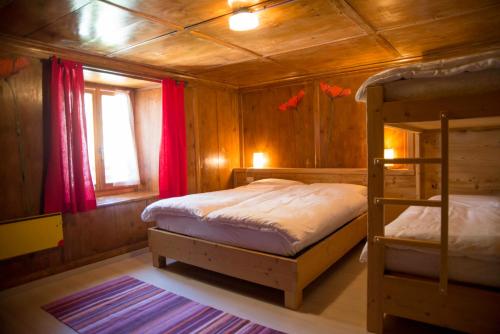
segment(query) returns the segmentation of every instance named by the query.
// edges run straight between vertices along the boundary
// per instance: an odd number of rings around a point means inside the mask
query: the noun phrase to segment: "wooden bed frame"
[[[167,258],[267,286],[279,289],[284,291],[285,307],[292,309],[298,309],[302,302],[302,292],[305,287],[362,240],[366,237],[367,229],[367,214],[362,214],[320,241],[302,251],[293,257],[287,257],[236,247],[170,232],[156,228],[149,228],[149,246],[153,256],[153,264],[156,268],[165,266]],[[333,182],[362,184],[366,185],[366,169],[308,169],[304,168],[296,169],[246,169],[241,168],[233,170],[234,186],[240,186],[247,183],[247,177],[251,176],[254,180],[276,176],[278,170],[281,178],[297,180],[307,183],[318,182]]]
[[[365,237],[366,233],[367,214],[363,214],[319,242],[308,248],[294,257],[285,257],[246,249],[213,242],[174,233],[155,228],[149,228],[149,243],[153,258],[154,267],[162,267],[166,265],[166,259],[170,258],[185,263],[284,291],[285,301],[285,307],[292,309],[298,309],[302,302],[302,293],[303,289]]]
[[[302,302],[302,292],[305,287],[362,240],[366,237],[367,229],[367,214],[362,214],[320,241],[302,251],[294,257],[288,257],[270,254],[203,240],[154,228],[149,229],[149,244],[153,257],[153,263],[155,267],[164,267],[168,258],[252,282],[279,289],[284,291],[285,307],[292,309],[298,309]],[[307,183],[329,182],[334,183],[348,183],[366,185],[367,181],[367,169],[356,168],[238,168],[233,170],[234,187],[240,186],[255,180],[266,178],[279,178],[295,180]],[[387,186],[394,191],[394,196],[400,197],[406,195],[407,189],[415,186],[415,176],[414,171],[393,171],[393,179],[387,182]]]
[[[500,292],[496,289],[452,282],[448,282],[448,149],[449,120],[459,119],[461,128],[473,126],[500,126],[500,71],[494,71],[486,74],[494,79],[480,91],[463,89],[459,86],[445,84],[447,80],[437,80],[437,85],[445,89],[452,88],[445,92],[434,89],[432,80],[424,80],[421,87],[398,92],[397,85],[406,86],[411,83],[402,81],[368,87],[367,103],[368,121],[368,218],[368,301],[367,328],[369,332],[382,333],[384,314],[399,316],[467,332],[488,333],[500,333]],[[384,163],[419,164],[441,164],[441,201],[428,201],[417,198],[413,200],[388,198],[384,191]],[[397,204],[441,207],[441,242],[434,242],[384,237],[384,206]],[[441,129],[441,158],[431,158],[384,159],[384,124],[419,131],[432,128]],[[422,247],[428,247],[440,250],[441,266],[438,281],[413,275],[385,272],[385,246],[395,244]],[[417,93],[419,89],[424,92],[418,96],[407,96],[408,92]],[[486,121],[473,120],[468,124],[467,119],[472,118],[485,117]],[[425,94],[426,86],[430,84],[431,94]],[[424,122],[426,128],[418,128],[418,122]],[[468,86],[475,86],[474,81]]]

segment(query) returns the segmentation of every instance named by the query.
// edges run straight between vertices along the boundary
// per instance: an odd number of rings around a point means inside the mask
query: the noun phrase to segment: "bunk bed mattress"
[[[313,184],[290,186],[274,191],[265,193],[238,204],[213,211],[202,218],[198,217],[183,217],[168,215],[159,216],[156,220],[159,228],[172,232],[195,237],[205,240],[285,256],[293,256],[305,248],[324,238],[350,221],[366,212],[366,187],[357,185],[345,184]]]
[[[448,276],[451,281],[474,284],[490,287],[500,288],[500,263],[494,263],[466,257],[451,256],[448,262]],[[400,249],[388,247],[386,251],[386,269],[390,271],[415,275],[432,278],[437,278],[440,271],[440,256],[437,254],[430,254],[408,249]]]
[[[407,65],[383,71],[372,76],[363,83],[358,90],[355,97],[357,102],[366,102],[367,94],[367,87],[374,85],[384,85],[384,97],[386,101],[423,98],[427,99],[447,96],[477,93],[499,88],[500,66],[500,51],[489,51],[481,54]]]
[[[449,280],[495,287],[500,287],[500,196],[449,195]],[[386,236],[414,239],[439,241],[440,235],[440,209],[427,207],[411,207],[406,210],[395,220],[386,227],[385,232]],[[386,246],[386,268],[392,271],[431,277],[438,277],[440,265],[439,250],[397,245]],[[362,262],[367,260],[366,245],[361,256]],[[441,196],[433,196],[431,200],[438,200]]]

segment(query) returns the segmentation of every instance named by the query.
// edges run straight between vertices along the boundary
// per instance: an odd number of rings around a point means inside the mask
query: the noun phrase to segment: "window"
[[[93,182],[97,192],[105,192],[117,190],[130,191],[139,184],[139,178],[136,147],[135,141],[133,112],[129,92],[117,89],[86,85],[84,100],[87,130],[87,139],[89,160]]]

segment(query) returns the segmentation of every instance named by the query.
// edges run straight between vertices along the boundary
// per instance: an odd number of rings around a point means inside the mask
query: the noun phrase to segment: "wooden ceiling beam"
[[[170,77],[174,79],[217,86],[234,89],[238,88],[237,86],[207,79],[203,79],[189,74],[173,70],[150,66],[124,60],[119,60],[105,57],[96,54],[62,47],[58,47],[45,43],[21,37],[17,37],[0,33],[0,51],[4,51],[21,55],[42,59],[46,59],[55,55],[62,58],[78,62],[89,66],[107,70],[116,74],[135,75],[159,79]]]
[[[343,14],[348,17],[352,20],[363,30],[370,36],[374,37],[377,43],[386,50],[392,55],[397,58],[402,57],[402,54],[386,39],[378,33],[376,29],[369,24],[347,1],[343,0],[331,0],[330,2]]]
[[[479,53],[494,51],[500,51],[500,40],[495,42],[492,41],[488,42],[477,43],[470,45],[443,49],[433,53],[419,56],[404,57],[397,59],[379,62],[367,63],[359,65],[349,66],[338,68],[334,70],[287,77],[248,85],[239,85],[239,91],[244,92],[269,88],[270,87],[291,85],[324,78],[334,76],[350,73],[373,71],[378,71],[405,65],[421,62],[425,62],[449,58],[471,55]]]

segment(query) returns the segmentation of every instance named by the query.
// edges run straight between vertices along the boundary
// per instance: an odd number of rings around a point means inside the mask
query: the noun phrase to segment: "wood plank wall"
[[[449,138],[450,167],[449,172],[449,186],[451,194],[488,194],[500,192],[500,129],[475,130],[451,131]],[[440,168],[436,165],[424,165],[422,169],[421,188],[423,199],[440,193]],[[440,132],[424,132],[420,136],[421,157],[440,157]]]
[[[317,80],[287,85],[281,84],[259,88],[241,90],[242,136],[242,167],[252,167],[252,152],[264,152],[268,159],[268,167],[311,168],[354,168],[367,166],[366,157],[367,153],[366,136],[366,105],[355,101],[354,96],[359,86],[375,72],[367,71],[327,77]],[[321,91],[318,84],[323,81],[329,84],[352,89],[352,95],[333,100]],[[277,107],[303,88],[305,95],[297,110],[291,109],[282,113]],[[386,134],[386,140],[392,148],[395,143],[407,142],[407,135],[405,131],[389,130]],[[395,147],[397,156],[405,156],[407,148],[404,144]]]
[[[0,81],[0,148],[2,159],[0,167],[0,220],[36,215],[41,213],[41,200],[42,196],[44,149],[42,144],[44,136],[43,115],[42,64],[39,59],[29,58],[30,65],[11,77]],[[65,244],[63,248],[56,248],[6,260],[0,262],[0,289],[99,260],[146,246],[147,234],[147,225],[140,220],[140,213],[150,200],[140,200],[133,202],[99,208],[91,212],[74,215],[68,214],[63,216]],[[16,128],[17,119],[19,124],[19,132]]]
[[[42,65],[39,59],[29,57],[30,65],[5,81],[0,80],[0,150],[3,158],[0,169],[0,221],[15,218],[40,214],[43,177],[43,118]],[[65,247],[47,250],[6,260],[0,262],[0,289],[93,262],[147,246],[147,225],[140,220],[140,213],[152,199],[146,199],[102,207],[90,212],[63,215]],[[188,155],[189,191],[194,192],[215,190],[231,186],[232,168],[239,167],[239,133],[238,96],[236,90],[189,82],[186,89],[186,116]],[[158,156],[161,128],[161,88],[138,90],[134,101],[136,108],[136,133],[141,175],[141,190],[157,191]],[[16,110],[20,117],[21,132],[17,136],[16,127]],[[8,82],[12,88],[16,98],[14,103]]]
[[[31,64],[19,73],[6,79],[0,79],[0,150],[2,158],[0,165],[0,220],[36,214],[40,211],[40,196],[42,187],[43,171],[43,151],[42,147],[43,137],[42,125],[43,121],[42,113],[43,109],[42,100],[42,65],[38,59],[28,59]],[[16,129],[16,120],[20,127],[20,133]]]
[[[193,83],[188,83],[185,92],[185,106],[188,156],[188,193],[203,192],[223,189],[232,187],[232,169],[240,166],[239,143],[238,95],[236,90]],[[136,89],[135,100],[136,128],[141,177],[141,190],[158,191],[158,155],[161,136],[161,88]]]

